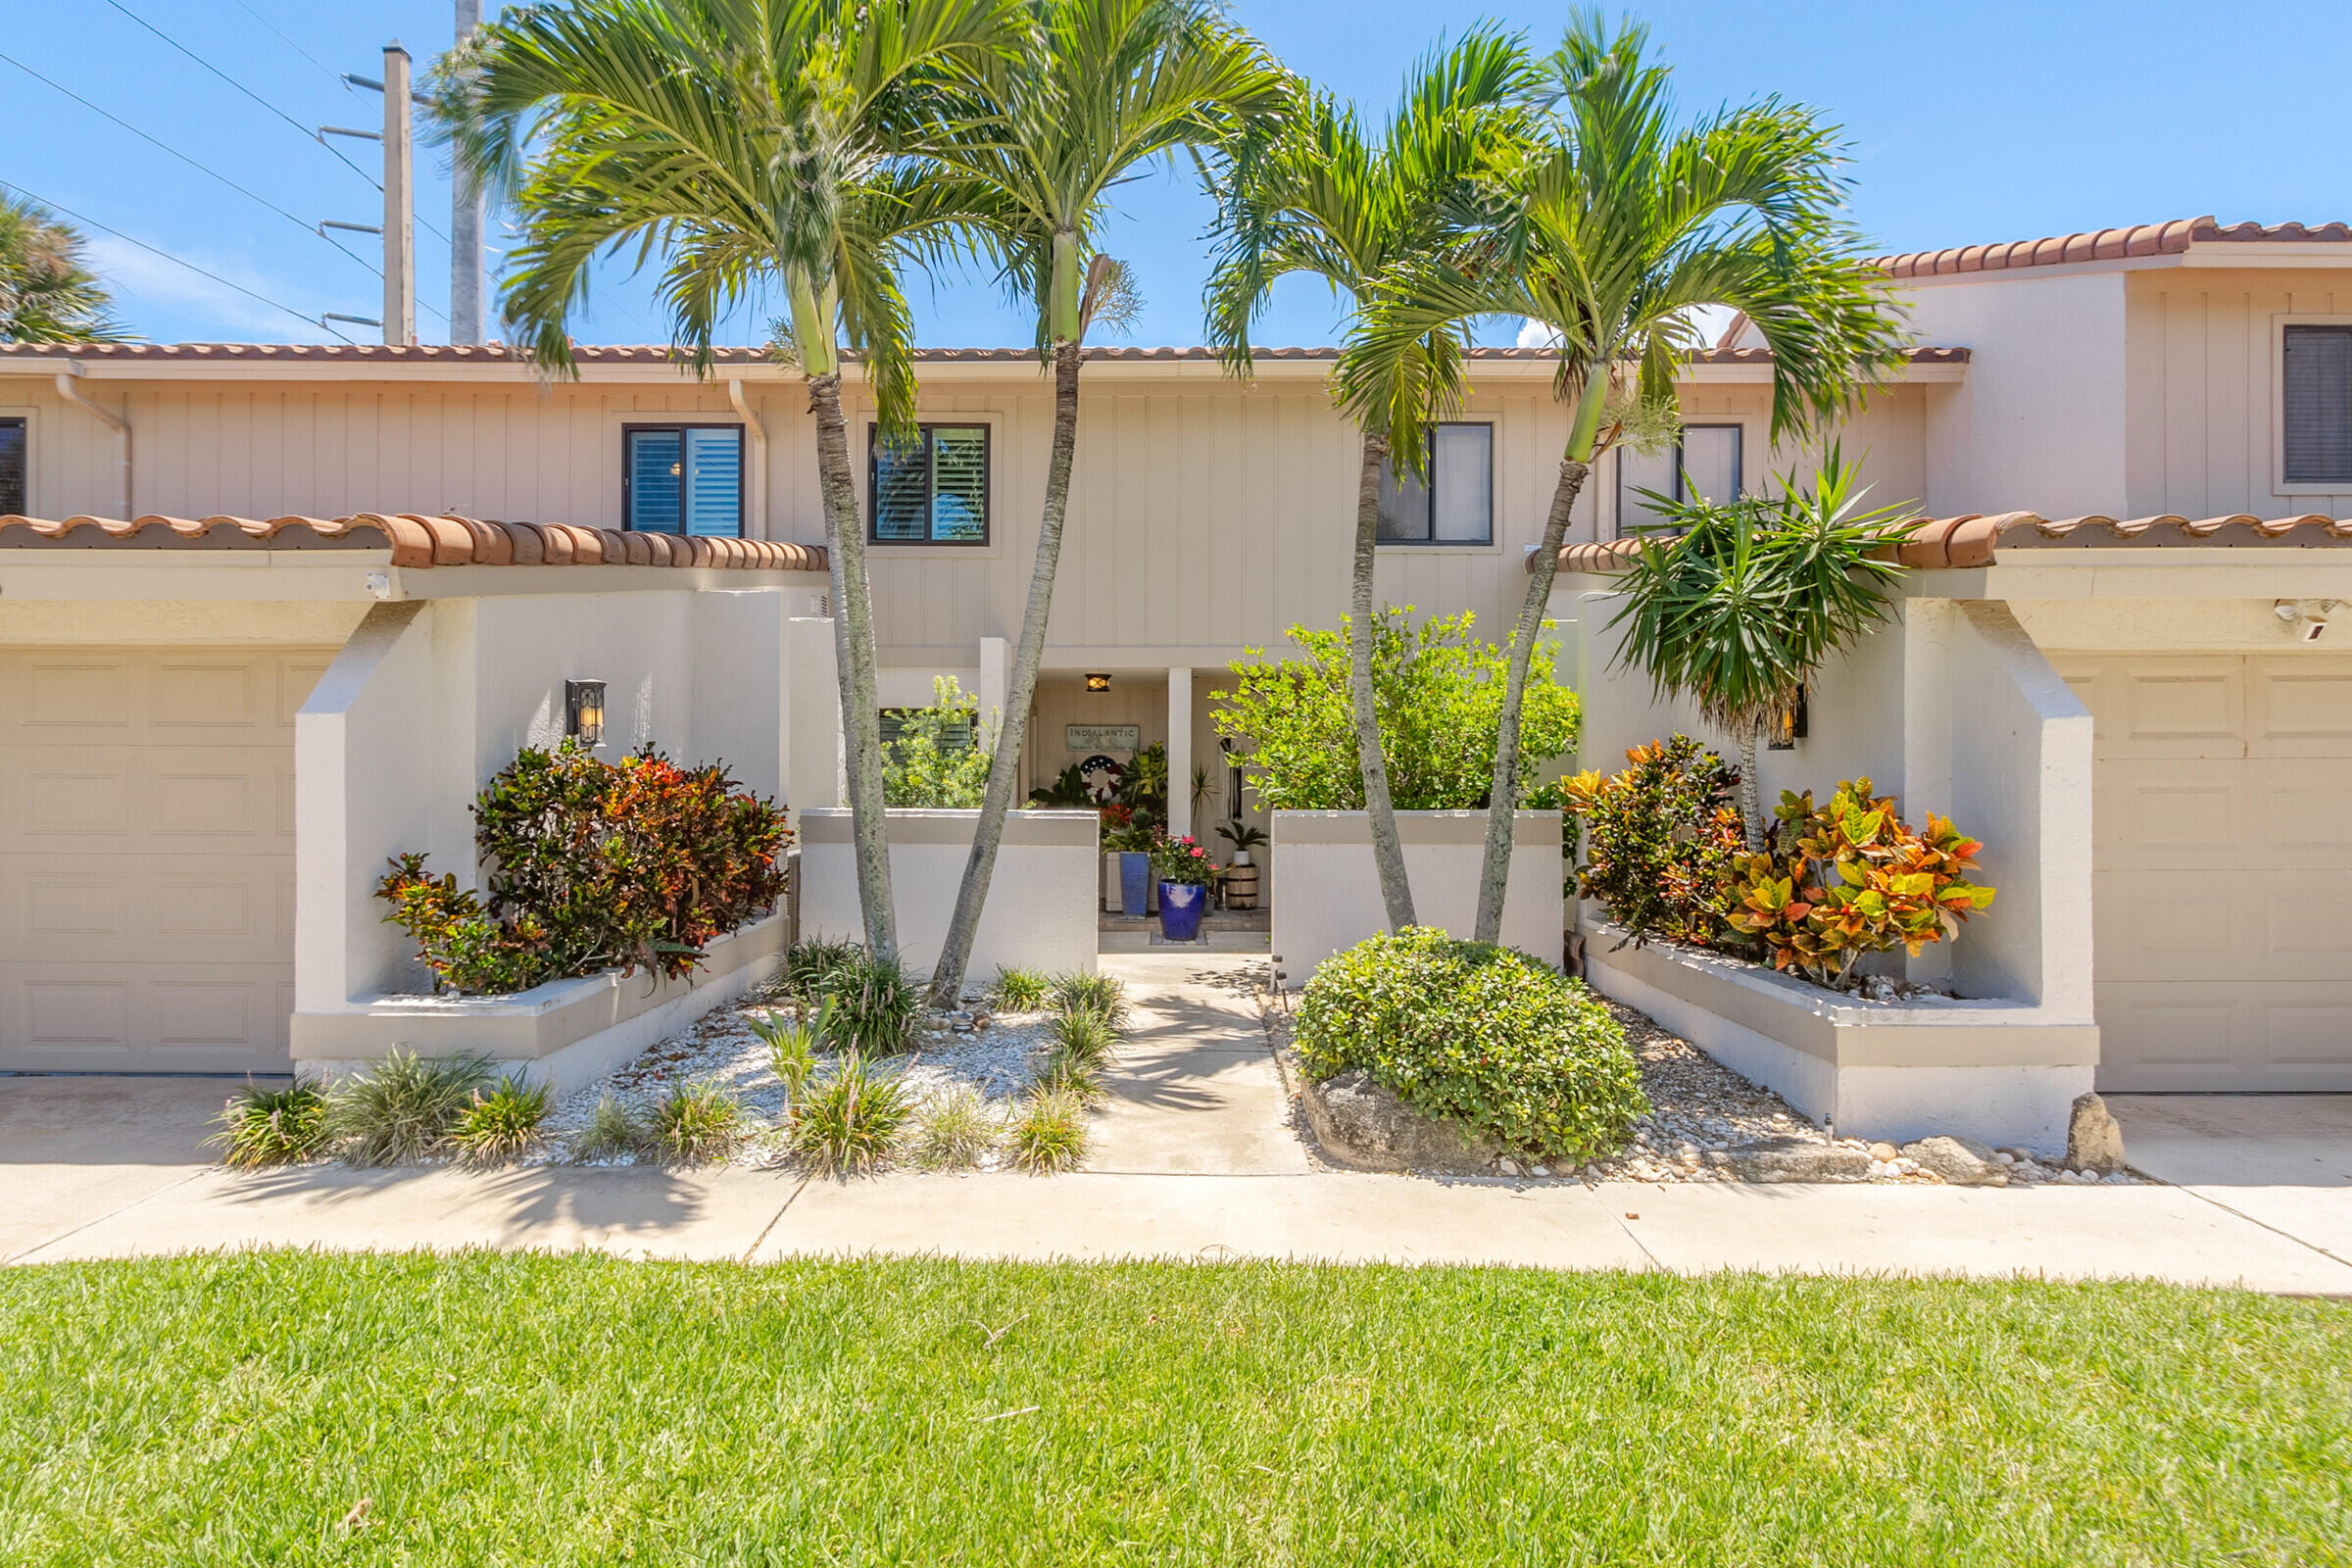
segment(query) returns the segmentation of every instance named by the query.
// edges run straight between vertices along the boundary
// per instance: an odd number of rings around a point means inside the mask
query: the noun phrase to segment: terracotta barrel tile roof
[[[2224,227],[2211,216],[1996,244],[1969,246],[1873,258],[1873,264],[1896,278],[1960,274],[2073,263],[2182,254],[2194,243],[2352,242],[2352,227],[2341,221],[2311,227],[2295,222],[2267,226],[2249,221]]]
[[[581,565],[608,564],[809,571],[828,569],[824,547],[777,541],[671,536],[572,526],[476,519],[456,515],[360,514],[335,519],[291,515],[263,520],[224,515],[188,518],[150,514],[127,520],[79,515],[58,520],[0,514],[0,548],[85,544],[90,548],[386,548],[397,567],[421,568],[449,565]]]
[[[1925,520],[1895,552],[1902,564],[1924,569],[1980,567],[1992,564],[1999,550],[2038,545],[2187,544],[2322,545],[2352,541],[2352,518],[2331,518],[2321,514],[2268,518],[2242,514],[2193,519],[2176,514],[2126,519],[2097,515],[2051,519],[2027,511],[1996,514],[1972,514]],[[1559,552],[1558,570],[1600,574],[1622,569],[1641,547],[1635,539],[1568,544]],[[1530,552],[1527,568],[1533,572],[1535,556]]]

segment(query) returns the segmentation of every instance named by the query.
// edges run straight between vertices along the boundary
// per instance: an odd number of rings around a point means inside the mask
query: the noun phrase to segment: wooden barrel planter
[[[1252,864],[1231,866],[1226,869],[1221,882],[1224,905],[1228,909],[1254,909],[1258,906],[1259,868]]]

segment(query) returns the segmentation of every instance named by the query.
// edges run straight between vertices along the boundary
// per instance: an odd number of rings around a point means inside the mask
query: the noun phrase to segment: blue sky
[[[2173,3],[1761,4],[1684,0],[1641,7],[1688,108],[1774,93],[1814,104],[1851,139],[1854,220],[1884,249],[1914,250],[2214,213],[2226,221],[2352,219],[2352,176],[2339,109],[2295,67],[2352,58],[2352,5],[2253,0],[2221,9]],[[377,122],[378,99],[336,82],[339,71],[376,75],[383,42],[398,35],[423,63],[451,37],[448,0],[0,0],[0,51],[245,189],[243,194],[6,62],[0,62],[0,178],[123,235],[90,234],[131,328],[155,340],[319,340],[318,313],[379,314],[376,277],[301,226],[319,218],[373,222],[380,199],[365,178],[299,127]],[[1567,14],[1559,4],[1431,5],[1373,0],[1233,0],[1232,12],[1294,69],[1381,114],[1407,68],[1441,33],[1487,15],[1547,43]],[[1109,247],[1137,266],[1147,302],[1132,342],[1198,341],[1205,210],[1189,173],[1163,172],[1126,186]],[[985,278],[930,280],[911,278],[921,342],[938,347],[1027,342],[1030,330]],[[435,154],[419,151],[419,334],[445,337],[449,189]],[[583,341],[660,342],[668,336],[643,283],[608,267],[576,327]],[[1299,282],[1278,295],[1261,342],[1333,342],[1341,312],[1325,291]],[[764,338],[765,311],[745,311],[730,338]],[[249,295],[176,267],[132,241],[195,264]],[[372,171],[374,144],[341,141],[350,161]],[[217,75],[133,20],[141,18],[220,70]],[[371,237],[342,237],[365,257]]]

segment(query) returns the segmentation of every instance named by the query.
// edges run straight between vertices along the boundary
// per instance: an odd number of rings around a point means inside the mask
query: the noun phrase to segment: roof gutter
[[[747,487],[746,500],[757,530],[754,537],[766,538],[770,536],[770,522],[767,511],[767,437],[760,419],[748,401],[742,376],[729,376],[725,382],[729,403],[744,421],[750,440],[751,482]]]
[[[55,376],[56,389],[64,400],[84,410],[112,428],[117,436],[120,501],[119,514],[125,518],[134,517],[131,428],[125,417],[107,409],[83,394],[76,383],[85,372],[80,362],[68,360],[68,368]]]

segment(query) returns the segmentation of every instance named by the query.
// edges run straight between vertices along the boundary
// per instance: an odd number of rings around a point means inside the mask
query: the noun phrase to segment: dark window
[[[2283,480],[2290,484],[2352,484],[2352,325],[2288,325],[2283,330]]]
[[[624,518],[627,529],[703,536],[740,536],[743,531],[742,489],[742,426],[732,424],[624,426]]]
[[[886,440],[877,425],[869,427],[869,470],[872,505],[870,539],[877,544],[987,544],[989,537],[989,429],[985,424],[921,424],[913,437],[900,443]]]
[[[27,440],[26,421],[21,417],[0,418],[0,514],[23,514],[27,509]]]
[[[1620,533],[1628,533],[1662,520],[1642,491],[1653,491],[1683,502],[1696,498],[1719,502],[1737,499],[1742,493],[1741,427],[1737,424],[1690,424],[1683,427],[1673,447],[1646,453],[1621,447],[1618,454]]]
[[[1378,539],[1381,544],[1490,544],[1493,540],[1493,425],[1485,422],[1449,422],[1430,426],[1431,464],[1427,483],[1383,466]]]

